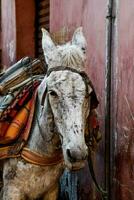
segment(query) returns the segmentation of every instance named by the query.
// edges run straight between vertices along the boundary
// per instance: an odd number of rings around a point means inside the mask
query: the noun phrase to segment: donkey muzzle
[[[75,148],[68,148],[66,151],[67,157],[70,162],[75,163],[73,162],[83,161],[87,159],[88,153],[88,149],[86,146],[85,148],[78,146],[77,148],[73,147]]]

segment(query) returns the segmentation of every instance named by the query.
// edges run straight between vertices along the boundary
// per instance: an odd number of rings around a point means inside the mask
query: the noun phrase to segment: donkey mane
[[[68,44],[66,45],[62,46],[64,47],[59,47],[60,52],[61,56],[61,65],[66,67],[69,66],[73,68],[76,68],[81,70],[84,66],[85,56],[80,48],[75,45],[71,44],[73,45]]]

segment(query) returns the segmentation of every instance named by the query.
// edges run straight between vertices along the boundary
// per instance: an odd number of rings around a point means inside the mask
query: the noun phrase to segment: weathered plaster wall
[[[134,88],[134,31],[134,1],[128,0],[120,0],[119,3],[117,29],[118,27],[118,51],[117,74],[116,78],[117,82],[117,105],[114,105],[117,107],[116,114],[117,119],[116,120],[115,143],[116,143],[115,156],[115,175],[114,179],[116,199],[119,200],[134,200]]]
[[[63,42],[65,36],[65,40],[70,39],[73,32],[78,26],[83,26],[84,31],[87,41],[88,45],[87,52],[87,57],[86,70],[94,85],[96,89],[100,103],[98,110],[101,124],[101,128],[103,133],[103,141],[100,146],[99,150],[96,155],[94,161],[95,166],[98,180],[103,186],[104,182],[104,178],[105,174],[104,169],[104,141],[105,143],[104,136],[104,102],[105,68],[105,51],[106,53],[105,45],[106,37],[105,22],[107,2],[106,0],[79,0],[79,4],[77,0],[70,1],[72,0],[65,1],[67,0],[50,0],[50,29],[52,33],[56,33],[54,35],[56,39]],[[81,178],[83,186],[82,190],[85,191],[81,193],[83,199],[100,199],[97,196],[92,184],[89,184],[90,180],[88,171],[85,168],[84,177],[82,174],[82,180]]]
[[[21,58],[25,56],[30,56],[34,57],[35,55],[35,1],[33,0],[24,1],[18,0],[2,0],[2,64],[5,65],[5,69],[6,68],[10,66],[14,63]]]
[[[9,66],[10,65],[15,62],[16,58],[16,23],[15,6],[15,0],[3,0],[1,1],[2,19],[1,23],[2,31],[2,62],[5,67]]]
[[[35,0],[30,0],[26,1],[22,0],[16,0],[16,37],[17,35],[16,42],[17,48],[16,53],[16,59],[18,60],[25,56],[30,56],[34,57],[35,55]]]

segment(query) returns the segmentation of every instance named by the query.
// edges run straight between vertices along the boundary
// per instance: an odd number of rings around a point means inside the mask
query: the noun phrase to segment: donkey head
[[[85,82],[79,72],[84,66],[85,57],[86,41],[82,32],[82,28],[78,28],[74,33],[71,42],[61,46],[56,46],[52,40],[49,34],[46,30],[42,29],[43,35],[42,41],[42,45],[46,61],[48,65],[48,72],[47,76],[45,80],[46,86],[44,90],[48,91],[46,97],[49,102],[52,112],[54,120],[55,125],[60,136],[62,141],[62,146],[65,163],[69,168],[75,167],[82,164],[83,165],[85,159],[86,159],[88,151],[85,141],[84,133],[85,133],[86,120],[89,114],[90,110],[90,96],[92,89],[88,84],[88,90]],[[57,66],[61,66],[61,69],[56,70]],[[49,73],[50,69],[52,71]]]

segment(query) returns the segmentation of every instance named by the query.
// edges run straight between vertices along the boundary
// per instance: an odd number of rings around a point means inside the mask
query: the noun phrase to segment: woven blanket
[[[7,106],[5,110],[4,108],[2,114],[1,112],[0,121],[0,145],[6,145],[12,143],[21,138],[23,138],[28,137],[28,133],[32,122],[32,118],[34,113],[34,108],[33,108],[35,103],[36,95],[37,88],[40,83],[40,81],[36,80],[31,84],[27,85],[23,87],[19,93],[13,98],[12,103]],[[30,119],[30,123],[29,121]]]

